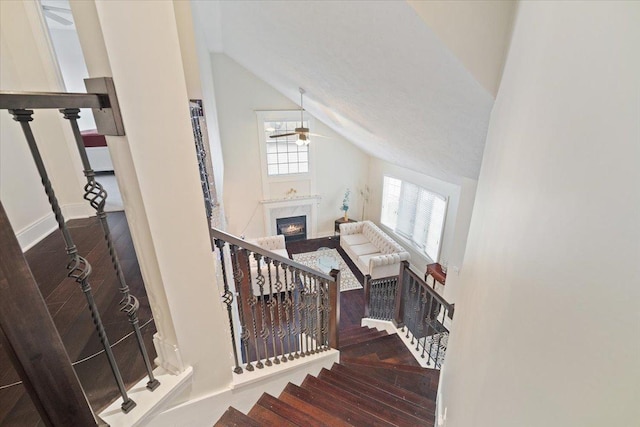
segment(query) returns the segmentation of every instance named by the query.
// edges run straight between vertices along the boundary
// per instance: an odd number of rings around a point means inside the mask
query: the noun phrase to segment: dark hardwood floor
[[[25,255],[69,355],[74,362],[83,360],[101,351],[102,347],[96,333],[87,307],[85,298],[78,284],[66,277],[66,265],[68,261],[60,231],[55,231],[29,250]],[[93,267],[90,281],[99,310],[109,338],[112,345],[132,331],[127,315],[118,311],[120,298],[117,279],[113,270],[101,227],[96,217],[86,219],[69,221],[70,231],[81,255],[85,257]],[[140,301],[139,315],[143,336],[152,361],[156,356],[151,336],[156,332],[143,283],[124,212],[109,213],[109,222],[125,276],[132,292]],[[41,425],[39,417],[22,384],[6,387],[20,380],[3,350],[0,355],[0,426],[30,426]],[[76,372],[91,404],[97,412],[119,397],[105,354],[98,355],[75,365]],[[140,380],[145,374],[144,366],[133,335],[112,347],[124,380],[128,387]],[[25,310],[30,302],[25,301]]]

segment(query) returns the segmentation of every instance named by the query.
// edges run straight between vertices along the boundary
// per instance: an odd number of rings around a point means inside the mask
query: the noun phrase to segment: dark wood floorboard
[[[66,277],[66,265],[68,261],[61,234],[56,230],[28,251],[25,255],[69,355],[72,361],[77,361],[99,352],[102,348],[91,319],[84,296],[78,284]],[[92,264],[91,286],[111,345],[132,331],[127,316],[119,311],[120,293],[99,221],[95,216],[87,219],[72,220],[67,223],[80,254]],[[108,217],[116,249],[120,258],[124,274],[132,293],[140,300],[139,318],[141,326],[151,319],[151,313],[124,212],[111,212]],[[119,397],[105,354],[101,354],[75,366],[76,372],[94,410],[98,411]],[[39,417],[22,385],[0,389],[0,426],[34,426],[40,423]],[[129,387],[145,376],[144,366],[133,335],[112,348],[125,382]],[[0,387],[19,381],[19,377],[11,365],[3,348],[0,352]],[[150,359],[154,359],[156,355],[152,342],[152,337],[156,330],[152,320],[142,331]],[[27,300],[24,308],[28,308]]]

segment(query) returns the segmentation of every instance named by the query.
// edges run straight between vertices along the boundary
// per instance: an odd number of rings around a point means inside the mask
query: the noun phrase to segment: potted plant
[[[347,187],[342,203],[342,205],[340,208],[344,213],[344,221],[348,220],[348,216],[349,202],[350,191]]]

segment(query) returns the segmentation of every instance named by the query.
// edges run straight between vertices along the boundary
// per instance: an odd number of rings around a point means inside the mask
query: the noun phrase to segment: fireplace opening
[[[303,240],[307,239],[306,222],[306,215],[293,217],[277,218],[276,221],[277,234],[281,234],[285,236],[285,242],[289,242]]]

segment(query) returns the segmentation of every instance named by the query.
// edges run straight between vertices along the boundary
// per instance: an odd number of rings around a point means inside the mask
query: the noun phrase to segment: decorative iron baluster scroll
[[[258,333],[257,326],[256,309],[257,299],[253,291],[251,284],[251,277],[248,278],[249,288],[249,295],[247,298],[247,302],[250,308],[251,312],[251,316],[253,335],[253,347],[256,353],[256,368],[261,369],[265,367],[261,360],[260,351],[258,343]],[[246,263],[246,271],[251,275],[250,256],[250,251],[244,249],[240,249],[243,251]]]
[[[243,371],[239,364],[237,350],[235,343],[235,334],[233,322],[233,309],[232,304],[234,300],[233,293],[230,291],[227,278],[226,265],[224,253],[225,242],[220,239],[215,239],[214,242],[219,251],[220,264],[222,269],[222,274],[224,290],[221,297],[226,306],[228,315],[232,346],[235,366],[233,371],[237,374],[241,374]]]
[[[293,360],[294,358],[293,354],[292,335],[292,329],[293,313],[291,310],[292,306],[291,297],[291,293],[292,291],[289,286],[289,280],[287,280],[288,277],[293,278],[293,269],[290,265],[288,269],[289,271],[287,275],[287,267],[283,266],[284,273],[285,277],[285,281],[284,285],[285,289],[284,302],[283,302],[288,332],[287,334],[288,354],[288,360]],[[290,310],[291,312],[291,318],[290,315]]]
[[[247,328],[244,314],[242,293],[241,289],[241,285],[244,274],[239,265],[238,256],[238,245],[230,244],[231,261],[233,266],[233,274],[235,285],[237,300],[236,298],[241,325],[241,336],[240,336],[244,358],[246,362],[245,370],[249,371],[253,371],[254,369],[249,356],[249,333]]]
[[[275,297],[273,289],[273,284],[271,268],[272,268],[272,263],[271,259],[267,258],[268,273],[269,287],[269,293],[270,297],[268,305],[270,314],[271,330],[272,343],[273,351],[273,363],[280,364],[280,360],[277,356],[276,343],[276,328],[275,323],[276,317],[275,312],[276,308],[276,304]]]
[[[369,316],[371,318],[382,320],[392,320],[394,312],[398,276],[392,276],[390,277],[375,279],[371,279],[369,282],[370,291]]]
[[[67,266],[68,276],[76,281],[80,286],[85,296],[97,332],[123,400],[121,408],[126,414],[137,405],[129,398],[119,369],[116,362],[97,307],[94,298],[89,279],[91,272],[91,265],[82,257],[78,253],[62,213],[32,131],[29,122],[33,120],[33,110],[15,109],[8,112],[13,115],[15,121],[20,123],[49,201],[60,230],[61,230],[70,261]]]
[[[80,117],[80,109],[61,109],[60,111],[70,124],[81,160],[87,182],[84,188],[85,193],[83,196],[95,210],[102,227],[112,264],[119,283],[119,291],[122,295],[120,302],[120,310],[127,315],[137,341],[138,348],[143,359],[149,380],[146,386],[149,390],[155,390],[161,383],[154,377],[153,370],[140,329],[138,316],[139,300],[131,293],[123,273],[119,259],[112,240],[110,228],[107,219],[107,214],[104,209],[107,198],[107,193],[99,182],[95,178],[95,173],[91,166],[77,121]]]
[[[202,104],[202,100],[190,100],[190,113],[198,163],[201,183],[205,204],[205,208],[208,218],[212,220],[213,214],[213,210],[216,205],[216,197],[215,186],[209,172],[210,166],[208,142],[206,131],[203,127],[205,125],[204,118],[204,112]]]
[[[257,267],[257,272],[256,279],[259,289],[259,293],[262,297],[261,298],[260,304],[261,322],[260,337],[263,341],[265,358],[265,366],[272,366],[271,360],[269,359],[267,342],[269,335],[269,331],[266,319],[266,311],[264,295],[265,278],[262,272],[262,256],[258,252],[253,254]]]
[[[282,296],[283,286],[282,282],[280,278],[280,268],[281,264],[277,261],[274,261],[274,264],[276,272],[276,282],[275,287],[277,307],[278,321],[278,337],[280,342],[281,356],[280,360],[283,362],[287,362],[288,360],[284,355],[284,345],[285,329],[283,325],[282,300]],[[283,273],[286,274],[286,271]]]

